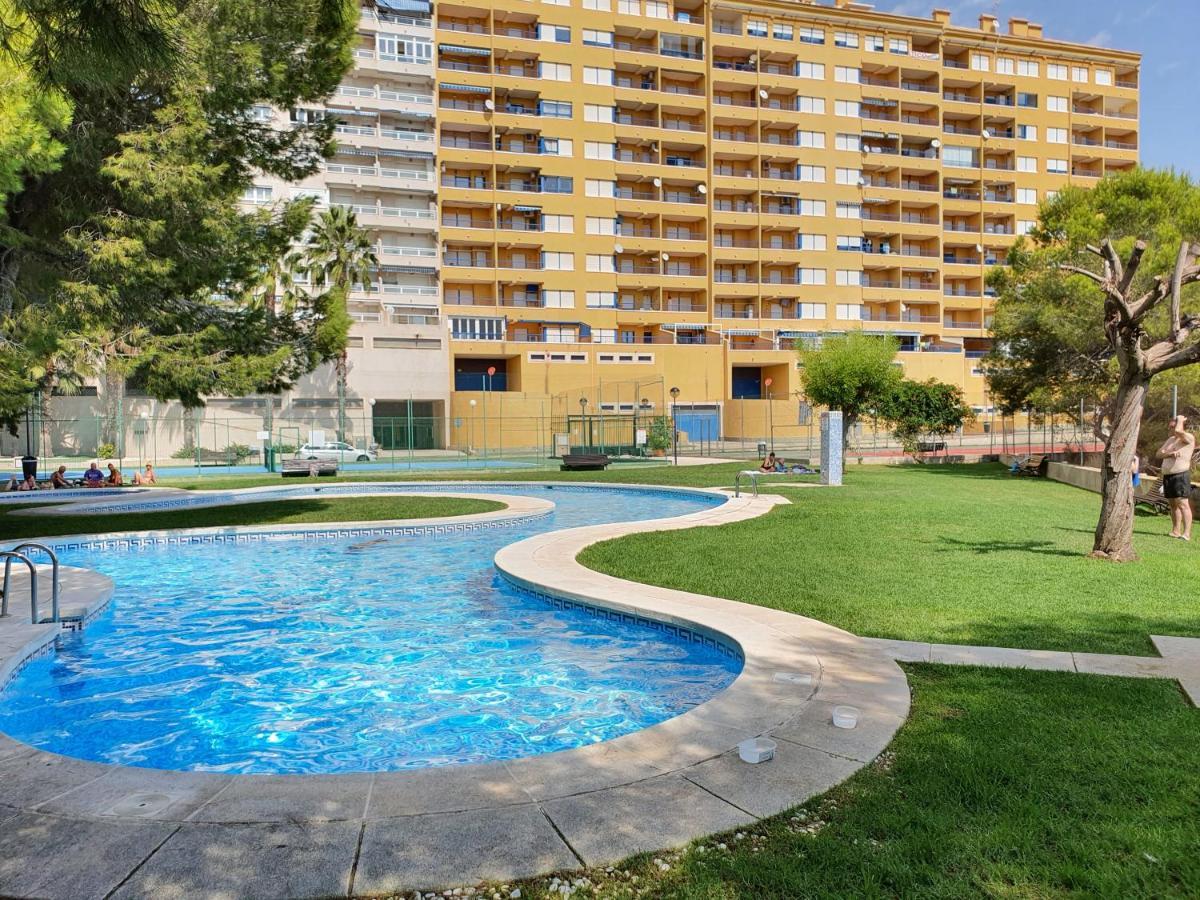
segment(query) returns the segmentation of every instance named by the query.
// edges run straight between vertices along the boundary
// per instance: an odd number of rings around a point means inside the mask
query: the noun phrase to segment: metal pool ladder
[[[26,542],[4,551],[0,551],[0,557],[4,558],[4,570],[2,586],[0,590],[0,617],[9,616],[8,608],[10,596],[11,563],[16,560],[24,564],[30,571],[30,603],[32,624],[41,624],[38,608],[38,570],[27,555],[19,552],[25,550],[42,551],[49,556],[52,567],[51,606],[51,623],[60,623],[60,594],[59,561],[55,552],[49,547],[40,543]]]

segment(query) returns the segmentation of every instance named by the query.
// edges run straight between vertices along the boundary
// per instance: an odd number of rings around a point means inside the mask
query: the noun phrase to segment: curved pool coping
[[[692,639],[711,638],[736,645],[745,657],[742,671],[726,690],[680,716],[603,743],[500,762],[393,772],[334,775],[223,775],[114,766],[47,753],[0,735],[0,894],[67,896],[99,895],[180,897],[221,890],[277,897],[376,894],[518,878],[615,861],[633,853],[672,847],[709,833],[734,828],[794,806],[840,782],[879,755],[908,713],[909,691],[899,666],[870,642],[815,620],[757,606],[625,581],[587,569],[574,558],[588,544],[638,532],[728,524],[765,514],[784,499],[773,496],[731,498],[724,504],[674,518],[573,528],[541,534],[500,549],[494,561],[503,578],[558,605],[577,605],[596,615],[649,619]],[[779,746],[772,762],[751,766],[737,759],[740,740],[766,735]],[[51,874],[39,862],[56,839],[104,847],[102,859],[91,853],[57,856]],[[571,482],[547,489],[609,488],[714,494],[700,489]],[[858,728],[841,730],[830,723],[834,704],[851,704],[860,710]],[[334,526],[282,526],[304,534],[331,532]],[[200,529],[237,538],[255,528]],[[458,496],[545,501],[454,491]],[[405,520],[407,528],[428,526],[425,520]]]

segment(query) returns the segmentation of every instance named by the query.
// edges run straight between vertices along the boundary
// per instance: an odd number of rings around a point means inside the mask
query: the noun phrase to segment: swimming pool
[[[694,492],[489,483],[470,485],[471,493],[525,494],[555,501],[553,514],[512,526],[428,535],[320,536],[283,540],[65,549],[62,562],[97,569],[113,577],[118,587],[112,609],[81,633],[63,638],[57,653],[30,662],[0,696],[0,731],[45,750],[113,764],[183,770],[298,774],[383,771],[510,759],[603,741],[679,715],[724,689],[741,670],[739,654],[728,645],[654,625],[618,621],[577,609],[559,609],[506,583],[491,566],[499,547],[541,531],[581,525],[675,516],[718,505],[723,498]],[[371,491],[428,492],[438,486],[333,485],[321,490],[322,495]]]

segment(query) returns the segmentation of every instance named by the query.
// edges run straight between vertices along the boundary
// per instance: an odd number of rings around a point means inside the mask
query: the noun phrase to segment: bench
[[[597,471],[604,470],[610,463],[609,457],[605,454],[564,454],[561,458],[560,471]]]
[[[944,441],[922,441],[917,443],[917,453],[936,453],[945,451],[947,448],[947,443]]]
[[[1012,472],[1016,475],[1037,477],[1043,475],[1043,470],[1047,463],[1047,457],[1043,455],[1039,456],[1031,456],[1018,463],[1015,463]]]
[[[283,461],[281,477],[330,476],[336,476],[338,471],[337,461],[322,460],[288,459]]]

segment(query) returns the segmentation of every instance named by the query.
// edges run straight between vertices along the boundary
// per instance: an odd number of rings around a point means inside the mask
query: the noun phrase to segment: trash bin
[[[276,449],[273,447],[265,447],[263,453],[265,467],[267,472],[276,472]]]
[[[767,442],[763,441],[759,441],[757,444],[757,452],[759,456],[765,456],[767,452]]]
[[[25,479],[32,477],[36,479],[37,475],[37,471],[38,457],[29,455],[21,457],[22,469],[22,477]]]

